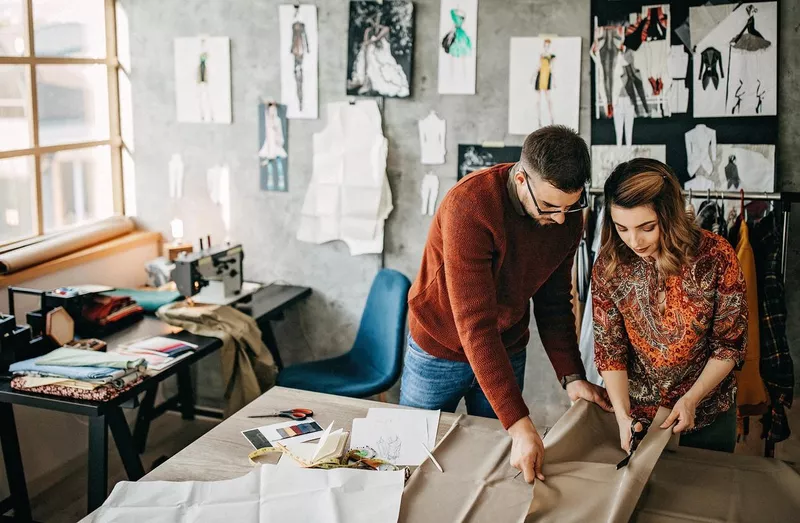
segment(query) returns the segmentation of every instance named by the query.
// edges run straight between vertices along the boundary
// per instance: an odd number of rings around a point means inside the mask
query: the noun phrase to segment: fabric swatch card
[[[257,449],[272,446],[277,442],[287,447],[319,438],[323,430],[311,417],[301,422],[293,421],[269,425],[241,432],[245,438]]]

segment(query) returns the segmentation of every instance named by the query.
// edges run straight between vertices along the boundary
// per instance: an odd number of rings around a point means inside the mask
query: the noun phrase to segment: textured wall
[[[222,226],[205,189],[205,171],[214,164],[229,163],[232,174],[232,239],[245,243],[245,277],[266,281],[281,280],[314,287],[313,297],[287,314],[287,320],[277,326],[277,337],[287,364],[343,353],[351,344],[371,279],[381,264],[380,256],[351,257],[342,242],[316,246],[294,240],[299,212],[311,172],[311,136],[325,126],[324,104],[344,100],[348,3],[342,0],[317,0],[320,36],[320,120],[292,120],[289,132],[289,194],[258,192],[256,107],[260,96],[280,96],[277,11],[278,1],[188,0],[181,2],[123,0],[130,21],[139,218],[146,226],[167,233],[170,218],[183,218],[189,239],[208,232],[221,238]],[[548,34],[583,37],[581,105],[581,135],[589,139],[589,79],[588,44],[590,15],[589,0],[479,0],[477,95],[469,97],[437,95],[438,0],[416,0],[416,33],[412,99],[386,101],[382,126],[389,141],[388,171],[395,208],[387,223],[385,265],[415,277],[431,218],[419,216],[419,182],[429,167],[420,165],[416,122],[434,108],[447,122],[447,165],[430,168],[441,178],[441,194],[455,183],[457,143],[503,140],[508,144],[521,144],[522,136],[507,136],[508,70],[509,37]],[[180,124],[175,122],[172,38],[201,34],[231,37],[233,125]],[[800,105],[794,77],[800,73],[797,26],[800,22],[800,7],[784,0],[782,11],[781,176],[787,189],[800,190],[800,175],[790,170],[800,157],[793,147],[798,125],[789,117]],[[552,424],[568,405],[535,334],[531,343],[525,393],[537,424]],[[167,162],[173,152],[182,152],[187,171],[184,197],[178,204],[169,200],[166,189]],[[792,290],[789,301],[794,318],[800,310],[800,294]],[[800,326],[790,331],[800,364]],[[797,288],[800,272],[794,267],[790,274],[791,289]],[[793,245],[792,260],[797,260],[800,242]],[[208,372],[201,372],[201,384],[211,379]],[[800,231],[800,216],[796,217],[794,231]]]

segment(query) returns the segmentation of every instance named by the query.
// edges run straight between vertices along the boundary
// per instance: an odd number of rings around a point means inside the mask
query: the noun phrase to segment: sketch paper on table
[[[281,102],[287,106],[287,118],[317,119],[318,115],[318,36],[317,9],[315,5],[279,5],[281,72]]]
[[[230,39],[226,37],[183,37],[174,39],[175,82],[177,122],[204,123],[231,123],[231,82]]]
[[[445,157],[446,121],[438,116],[433,109],[426,118],[419,120],[418,124],[420,136],[421,164],[438,165],[445,163]]]
[[[184,165],[180,154],[176,153],[172,155],[172,156],[168,166],[169,178],[169,193],[171,198],[176,199],[182,198],[184,171]]]
[[[778,34],[776,1],[753,4],[744,3],[728,16],[697,44],[694,61],[694,115],[698,117],[777,115],[777,54]],[[699,16],[698,10],[691,10],[690,15]]]
[[[413,53],[414,27],[413,3],[405,0],[387,0],[380,2],[358,0],[350,2],[347,73],[347,95],[367,96],[408,97],[410,93]]]
[[[431,451],[436,443],[440,414],[440,410],[426,410],[395,408],[370,408],[367,415],[367,419],[380,420],[395,420],[396,422],[414,424],[420,423],[420,420],[424,421],[426,428],[428,437],[425,443]]]
[[[441,0],[440,7],[439,51],[438,72],[438,94],[475,94],[476,86],[477,23],[478,9],[478,0]]]
[[[602,188],[606,180],[616,166],[623,162],[639,157],[650,158],[666,163],[666,145],[642,145],[626,146],[604,145],[592,145],[591,150],[592,176],[591,183],[591,187]]]
[[[459,144],[458,149],[458,168],[457,179],[459,180],[471,173],[501,163],[515,163],[519,161],[522,148],[518,146],[486,147],[476,144]]]
[[[526,135],[544,126],[554,124],[565,125],[577,131],[579,126],[581,43],[581,37],[543,38],[510,38],[509,99],[509,133]]]
[[[258,105],[259,117],[259,142],[260,148],[258,152],[259,162],[260,184],[261,190],[287,192],[288,188],[288,125],[286,117],[287,111],[286,106],[274,103],[262,103]]]
[[[368,447],[374,450],[380,458],[399,466],[419,466],[427,457],[424,448],[419,444],[428,442],[428,431],[426,419],[400,420],[391,418],[387,419],[376,419],[360,418],[353,420],[350,445],[351,449]]]

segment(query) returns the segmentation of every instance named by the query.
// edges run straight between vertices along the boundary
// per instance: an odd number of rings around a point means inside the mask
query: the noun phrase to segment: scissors
[[[295,408],[296,409],[291,409],[275,411],[267,414],[248,416],[248,418],[257,418],[280,417],[290,418],[296,421],[304,420],[313,415],[313,411],[309,409]]]
[[[650,424],[650,420],[644,419],[633,419],[631,423],[631,432],[630,449],[628,455],[619,462],[616,467],[617,470],[627,466],[633,454],[647,433]],[[642,429],[638,432],[636,429],[637,424],[641,424]]]

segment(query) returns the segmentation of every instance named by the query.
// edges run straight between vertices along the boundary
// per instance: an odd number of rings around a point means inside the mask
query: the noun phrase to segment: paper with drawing
[[[428,432],[426,422],[418,419],[414,421],[403,419],[384,419],[362,418],[364,419],[353,419],[350,448],[354,449],[367,447],[375,451],[378,457],[399,466],[419,466],[427,457],[423,445],[428,443]]]

